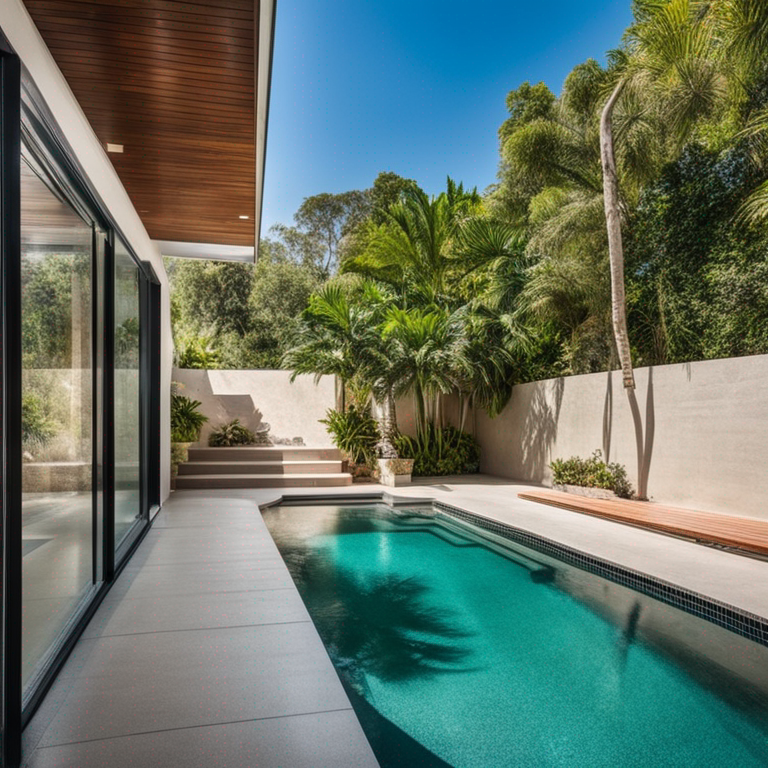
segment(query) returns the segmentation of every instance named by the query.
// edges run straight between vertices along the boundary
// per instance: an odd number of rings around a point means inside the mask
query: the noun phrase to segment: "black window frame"
[[[21,529],[21,435],[21,260],[20,175],[21,153],[21,64],[5,37],[0,33],[0,175],[1,209],[0,258],[2,262],[2,396],[2,520],[2,649],[1,703],[2,707],[2,765],[10,768],[17,765],[21,758],[22,700],[21,657],[22,653],[21,636],[22,603],[21,586],[22,560]]]

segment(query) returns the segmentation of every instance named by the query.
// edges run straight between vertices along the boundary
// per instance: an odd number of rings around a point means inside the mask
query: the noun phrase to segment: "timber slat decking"
[[[552,490],[520,492],[519,498],[649,529],[669,534],[695,539],[699,542],[726,546],[762,555],[768,555],[768,521],[694,510],[671,507],[655,503],[620,499],[612,500],[594,499]]]

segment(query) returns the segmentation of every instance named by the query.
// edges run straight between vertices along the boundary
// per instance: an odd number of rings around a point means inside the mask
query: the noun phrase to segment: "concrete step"
[[[341,461],[341,454],[336,448],[317,448],[301,446],[285,446],[263,447],[241,446],[239,447],[222,447],[218,448],[202,447],[189,447],[189,462],[244,462],[251,461],[255,462],[268,461],[274,462],[287,461]]]
[[[292,460],[284,461],[195,461],[183,463],[179,466],[179,476],[196,475],[211,475],[218,474],[237,475],[241,474],[254,475],[326,474],[331,473],[342,473],[342,461],[303,460],[299,461]]]
[[[352,484],[352,477],[347,473],[328,473],[326,474],[290,474],[286,475],[278,474],[253,474],[249,475],[239,474],[179,475],[176,479],[176,489],[180,490],[224,488],[274,488],[297,487],[332,487],[347,486]]]

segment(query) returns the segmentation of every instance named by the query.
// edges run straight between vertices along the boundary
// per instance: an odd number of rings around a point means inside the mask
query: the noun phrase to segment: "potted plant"
[[[179,464],[188,460],[188,449],[189,445],[198,441],[202,427],[209,419],[199,411],[201,402],[174,392],[171,396],[171,487],[175,490],[175,479],[178,473]]]
[[[378,459],[379,477],[379,482],[383,485],[394,487],[412,483],[411,482],[414,460],[396,457],[391,458],[383,457]]]

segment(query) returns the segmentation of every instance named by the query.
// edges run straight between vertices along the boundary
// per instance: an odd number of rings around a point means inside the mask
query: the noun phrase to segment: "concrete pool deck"
[[[354,498],[384,492],[399,498],[434,499],[559,542],[583,552],[650,575],[758,615],[768,618],[768,563],[648,531],[519,499],[516,494],[529,486],[486,476],[427,481],[395,489],[374,485],[328,488],[190,491],[175,492],[90,623],[49,694],[25,732],[25,764],[33,767],[155,766],[238,768],[248,766],[377,766],[374,757],[325,650],[259,513],[259,505],[299,496]]]

